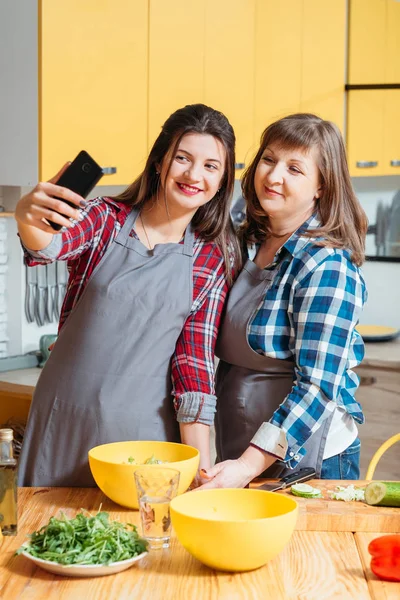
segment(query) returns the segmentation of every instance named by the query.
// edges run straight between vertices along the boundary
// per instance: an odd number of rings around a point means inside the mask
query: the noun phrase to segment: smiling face
[[[316,200],[321,194],[319,169],[317,162],[318,157],[316,151],[288,150],[282,148],[275,142],[266,147],[257,166],[254,177],[254,186],[260,205],[270,220],[272,227],[275,222],[279,222],[280,226],[293,225],[299,226],[311,216],[315,209]]]
[[[166,157],[163,161],[160,174],[161,184],[161,195],[165,192],[169,210],[175,215],[184,214],[188,212],[194,213],[198,208],[211,200],[216,194],[221,184],[225,169],[226,153],[223,144],[216,138],[207,134],[190,133],[183,136],[174,155],[169,170],[170,156]]]

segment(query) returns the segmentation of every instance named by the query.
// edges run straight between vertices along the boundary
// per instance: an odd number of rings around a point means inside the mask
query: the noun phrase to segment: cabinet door
[[[400,83],[400,2],[397,0],[387,0],[387,21],[386,58],[386,72],[385,83]],[[398,116],[396,120],[398,122]]]
[[[40,179],[46,179],[54,175],[67,160],[72,160],[81,149],[85,149],[103,166],[117,166],[117,174],[101,179],[101,185],[129,184],[143,167],[147,150],[147,98],[148,0],[119,0],[117,4],[111,0],[68,0],[41,0],[40,5],[40,54],[39,59],[40,99]]]
[[[335,2],[327,2],[319,0],[304,0],[302,49],[301,111],[315,113],[324,119],[334,121],[343,132],[344,120],[344,92],[345,70],[346,40],[346,0],[335,0]]]
[[[383,163],[385,175],[400,175],[400,120],[399,116],[400,112],[400,89],[394,90],[385,90],[384,107],[384,154]]]
[[[187,104],[204,102],[204,39],[205,9],[204,0],[198,0],[192,3],[185,0],[150,0],[150,17],[149,34],[150,38],[149,55],[149,110],[148,117],[149,139],[149,146],[151,146],[161,130],[162,125],[171,113]]]
[[[349,29],[349,75],[348,80],[350,84],[384,83],[385,75],[386,40],[386,22],[387,0],[350,0]]]
[[[255,135],[257,143],[262,132],[271,122],[288,114],[298,111],[300,106],[302,38],[302,18],[303,2],[298,0],[286,0],[278,2],[274,0],[257,0],[256,9],[255,38]]]
[[[383,154],[383,122],[384,90],[357,90],[349,92],[348,97],[347,145],[348,158],[351,176],[384,175]]]
[[[236,164],[248,164],[254,151],[254,34],[255,0],[206,0],[205,55],[204,71],[205,75],[205,103],[223,112],[229,119],[235,131],[236,137]],[[236,175],[240,175],[241,169],[237,169]]]

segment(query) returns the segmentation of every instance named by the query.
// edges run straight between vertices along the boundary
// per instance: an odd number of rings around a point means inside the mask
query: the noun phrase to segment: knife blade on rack
[[[296,483],[304,482],[311,479],[315,478],[316,474],[315,469],[311,468],[303,468],[288,475],[274,482],[263,484],[256,489],[271,491],[276,491],[290,486]]]

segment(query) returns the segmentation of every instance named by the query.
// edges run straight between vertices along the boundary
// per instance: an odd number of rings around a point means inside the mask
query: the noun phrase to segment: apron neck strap
[[[125,222],[120,231],[118,235],[118,241],[123,244],[127,242],[131,231],[134,226],[140,211],[138,207],[133,207],[127,216]],[[184,255],[193,256],[194,234],[194,230],[191,221],[186,228],[184,236],[183,251]]]
[[[137,207],[133,207],[128,214],[126,219],[117,237],[118,241],[122,244],[125,244],[128,240],[132,229],[134,225],[139,214],[139,210]]]
[[[194,230],[191,222],[190,221],[186,228],[184,236],[183,252],[184,254],[189,256],[193,256],[194,234]]]

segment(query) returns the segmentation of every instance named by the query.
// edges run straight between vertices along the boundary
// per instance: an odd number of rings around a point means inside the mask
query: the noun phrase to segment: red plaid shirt
[[[188,392],[197,392],[203,394],[214,395],[214,349],[221,318],[221,314],[228,291],[228,285],[225,275],[225,265],[220,251],[215,243],[204,241],[196,234],[193,255],[193,299],[192,308],[177,342],[175,352],[172,358],[172,380],[176,409],[179,405],[179,397]],[[25,262],[30,266],[49,263],[56,259],[68,261],[69,279],[59,323],[60,330],[80,297],[94,269],[122,227],[131,208],[109,198],[100,198],[90,201],[83,213],[85,218],[71,227],[54,236],[51,244],[41,252],[35,253],[25,250]]]

